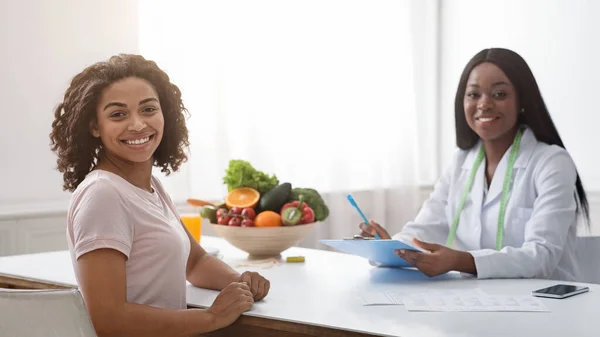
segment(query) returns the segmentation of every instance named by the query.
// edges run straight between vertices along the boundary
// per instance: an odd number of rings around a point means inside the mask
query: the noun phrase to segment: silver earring
[[[521,108],[521,113],[524,113],[525,109],[524,111],[524,108]]]

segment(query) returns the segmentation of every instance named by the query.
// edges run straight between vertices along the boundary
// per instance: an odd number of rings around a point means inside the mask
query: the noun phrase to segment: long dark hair
[[[457,146],[461,149],[469,149],[477,144],[479,137],[467,124],[463,105],[467,82],[472,70],[481,63],[488,62],[498,66],[506,75],[512,83],[516,90],[519,104],[518,108],[524,112],[520,115],[518,123],[527,125],[533,132],[538,140],[551,145],[557,145],[566,149],[556,128],[544,101],[536,80],[530,68],[526,62],[520,55],[513,51],[501,48],[493,48],[480,51],[468,62],[461,75],[455,98],[455,117],[456,139]],[[582,211],[588,226],[590,221],[589,214],[589,206],[585,191],[578,173],[577,174],[576,187],[579,204],[578,209]]]

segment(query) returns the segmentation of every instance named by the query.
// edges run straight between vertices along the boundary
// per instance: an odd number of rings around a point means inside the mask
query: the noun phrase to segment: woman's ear
[[[91,120],[93,121],[90,121],[89,130],[93,137],[98,138],[100,137],[100,134],[98,130],[97,124],[95,120]]]

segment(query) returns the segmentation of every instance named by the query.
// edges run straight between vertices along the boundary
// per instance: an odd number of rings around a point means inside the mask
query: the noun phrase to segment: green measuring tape
[[[519,149],[523,131],[519,129],[514,139],[504,180],[497,226],[496,246],[496,250],[500,250],[502,247],[504,231],[504,221],[509,192],[513,169]],[[454,217],[451,229],[447,239],[446,246],[450,248],[454,241],[460,217],[462,211],[467,197],[472,187],[477,171],[485,156],[484,146],[482,145],[480,150],[471,170],[469,178],[466,185],[456,214]]]

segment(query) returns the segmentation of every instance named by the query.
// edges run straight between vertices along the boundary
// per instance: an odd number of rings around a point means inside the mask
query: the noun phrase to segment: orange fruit
[[[225,200],[226,206],[230,209],[234,207],[247,208],[253,208],[258,202],[260,198],[260,193],[256,190],[252,188],[246,187],[242,187],[240,188],[234,189],[229,192]]]
[[[281,226],[281,218],[280,214],[277,213],[272,211],[264,211],[255,216],[254,225],[256,227],[274,227]]]

